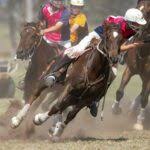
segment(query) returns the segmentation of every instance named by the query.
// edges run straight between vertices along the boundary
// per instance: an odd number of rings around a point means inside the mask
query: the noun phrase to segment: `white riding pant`
[[[64,41],[58,41],[56,42],[48,40],[44,35],[43,38],[48,44],[51,44],[56,43],[66,48],[67,49],[71,47],[71,43],[70,40]]]
[[[102,38],[94,31],[90,33],[80,41],[80,43],[75,46],[65,50],[64,54],[65,54],[70,58],[75,59],[73,58],[77,58],[87,51],[86,47],[88,47],[89,46],[91,41],[93,38],[100,39]]]

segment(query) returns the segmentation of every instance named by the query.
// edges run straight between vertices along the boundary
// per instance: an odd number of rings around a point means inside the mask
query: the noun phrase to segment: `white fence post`
[[[33,9],[33,0],[26,0],[26,21],[29,22],[33,21],[34,14]]]

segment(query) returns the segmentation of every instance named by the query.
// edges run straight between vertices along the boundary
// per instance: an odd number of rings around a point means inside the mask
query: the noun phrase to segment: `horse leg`
[[[122,110],[121,109],[119,105],[119,104],[121,100],[124,95],[124,89],[133,75],[128,67],[127,66],[123,74],[120,86],[116,93],[116,100],[112,106],[112,112],[115,114],[120,114]]]
[[[51,107],[50,111],[44,113],[40,113],[36,115],[33,121],[35,125],[40,125],[45,122],[48,118],[56,114],[62,114],[62,113],[67,107],[71,105],[70,98],[73,98],[70,96],[68,97],[67,97],[62,100],[62,99],[57,101],[56,104],[55,104]]]
[[[65,121],[63,122],[58,122],[55,127],[54,131],[52,135],[52,137],[54,140],[60,137],[62,134],[67,124],[74,119],[77,114],[85,105],[86,104],[78,104],[74,106],[72,110],[70,110]]]
[[[141,93],[134,99],[136,100],[133,100],[132,104],[131,102],[130,110],[130,114],[133,114],[133,116],[138,109],[140,105],[142,97]]]
[[[39,88],[36,89],[33,95],[30,99],[28,103],[25,103],[24,107],[18,112],[16,116],[14,116],[11,120],[11,127],[13,128],[17,128],[21,123],[29,110],[33,102],[39,97],[43,90],[44,90],[48,87],[44,86],[42,85],[44,84],[40,84]]]
[[[143,130],[144,126],[143,128],[144,119],[145,121],[145,117],[146,113],[145,115],[146,110],[145,109],[148,103],[148,99],[150,91],[150,81],[144,80],[143,83],[141,95],[142,99],[141,97],[141,107],[140,112],[137,118],[137,122],[134,126],[134,129],[137,130]]]
[[[34,121],[33,119],[34,124],[39,125],[40,125],[46,121],[49,117],[55,114],[59,113],[61,114],[66,108],[72,104],[72,96],[70,95],[68,95],[68,91],[70,90],[70,85],[67,85],[63,93],[60,98],[59,98],[55,104],[53,104],[53,106],[49,109],[51,110],[45,113],[40,113],[35,116]]]

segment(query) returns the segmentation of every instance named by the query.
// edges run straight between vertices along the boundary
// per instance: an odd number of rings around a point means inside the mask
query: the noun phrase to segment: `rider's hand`
[[[136,42],[132,43],[135,45],[133,46],[139,46],[145,44],[141,41]]]
[[[78,51],[77,51],[73,53],[74,57],[77,58],[82,54]]]
[[[44,35],[44,30],[41,30],[40,33],[40,35]]]

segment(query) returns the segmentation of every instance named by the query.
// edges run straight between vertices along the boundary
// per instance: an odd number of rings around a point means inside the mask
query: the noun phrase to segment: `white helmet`
[[[71,2],[71,5],[78,6],[84,6],[84,0],[71,0],[70,4]]]
[[[125,17],[125,20],[138,23],[140,25],[144,25],[148,22],[144,19],[143,14],[140,10],[135,8],[130,8],[132,9],[128,9],[125,14],[124,19]]]

